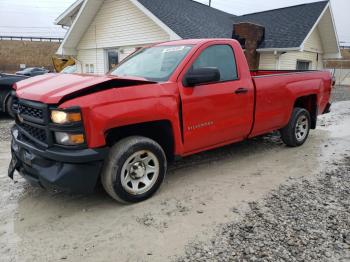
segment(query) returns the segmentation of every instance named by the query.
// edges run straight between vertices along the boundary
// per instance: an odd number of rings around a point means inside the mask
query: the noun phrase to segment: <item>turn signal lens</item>
[[[57,143],[63,145],[79,145],[84,143],[85,141],[84,135],[82,134],[72,134],[61,132],[55,132],[55,136],[56,140]]]
[[[51,110],[51,119],[53,123],[60,124],[65,124],[70,123],[79,122],[82,120],[81,113],[79,112],[69,113],[62,111],[57,110],[53,110],[52,112]]]
[[[83,144],[85,142],[84,135],[82,134],[73,134],[75,135],[70,135],[70,141],[75,144]]]

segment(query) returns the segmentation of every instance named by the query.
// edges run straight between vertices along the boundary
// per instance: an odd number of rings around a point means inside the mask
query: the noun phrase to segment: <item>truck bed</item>
[[[252,78],[255,88],[255,122],[251,137],[252,136],[256,136],[267,132],[272,129],[279,129],[287,124],[294,107],[294,103],[298,97],[305,97],[310,96],[318,105],[319,114],[324,111],[329,101],[332,86],[330,73],[326,71],[288,71],[263,70],[259,71],[251,71]]]

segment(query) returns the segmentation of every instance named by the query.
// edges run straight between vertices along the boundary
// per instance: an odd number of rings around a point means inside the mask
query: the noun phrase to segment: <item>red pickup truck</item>
[[[303,72],[279,71],[260,71],[250,72],[243,50],[237,41],[229,39],[199,39],[167,42],[142,49],[132,55],[108,74],[103,76],[72,74],[49,74],[18,82],[15,87],[13,110],[16,114],[16,123],[12,130],[12,159],[9,169],[9,175],[12,179],[15,169],[29,181],[44,187],[55,187],[79,193],[92,192],[100,180],[109,195],[118,201],[132,203],[144,200],[153,195],[163,182],[167,169],[167,163],[177,157],[182,157],[279,130],[283,141],[289,146],[295,147],[303,144],[307,138],[310,130],[316,128],[317,116],[329,111],[332,79],[328,72],[314,71]]]

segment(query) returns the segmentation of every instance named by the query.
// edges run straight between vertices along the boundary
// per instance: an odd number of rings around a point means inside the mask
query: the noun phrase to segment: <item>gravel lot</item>
[[[221,225],[214,236],[208,241],[200,242],[196,241],[186,246],[186,254],[177,261],[309,261],[350,261],[350,152],[349,148],[342,152],[332,153],[326,151],[328,162],[319,173],[309,179],[289,177],[289,180],[270,192],[262,200],[249,202],[247,209],[241,212],[235,207],[231,210],[238,215],[233,221]],[[336,136],[344,143],[349,142],[350,136],[348,132],[350,128],[350,103],[346,102],[341,109],[338,103],[334,106],[331,115],[320,117],[319,126],[333,131],[338,130]],[[333,95],[333,102],[350,100],[350,87],[337,87],[337,91]],[[328,157],[338,155],[332,162]],[[341,128],[336,126],[341,123],[345,124]],[[327,149],[330,145],[326,144],[323,146]],[[329,141],[333,146],[335,141]]]
[[[249,202],[249,210],[236,222],[225,224],[211,242],[191,245],[187,249],[186,256],[178,261],[328,261],[333,260],[350,261],[350,157],[345,157],[343,161],[334,164],[335,169],[318,174],[315,179],[295,181],[291,180],[290,184],[280,186],[277,190],[273,190],[262,202]],[[234,208],[231,212],[238,212]]]
[[[10,141],[10,126],[13,125],[13,121],[6,115],[2,113],[0,113],[0,142]]]
[[[124,206],[114,202],[102,190],[91,196],[77,196],[30,187],[20,176],[15,176],[15,183],[8,179],[6,171],[10,158],[9,129],[13,122],[4,116],[0,117],[0,261],[189,261],[350,261],[350,220],[350,179],[349,175],[350,155],[350,102],[349,89],[341,87],[334,96],[335,103],[331,113],[320,117],[318,129],[312,132],[308,141],[303,147],[290,149],[284,146],[277,134],[273,134],[192,156],[173,164],[163,187],[152,199],[138,205]]]

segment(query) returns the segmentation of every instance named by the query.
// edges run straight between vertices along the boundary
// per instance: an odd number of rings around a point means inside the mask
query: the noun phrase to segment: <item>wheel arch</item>
[[[293,108],[297,108],[297,107],[306,109],[310,114],[311,120],[311,129],[315,129],[317,124],[318,107],[317,106],[317,95],[315,94],[309,94],[311,95],[302,96],[298,97],[295,101],[294,106]]]
[[[171,122],[168,120],[157,120],[159,121],[154,121],[134,124],[113,128],[109,130],[105,133],[105,138],[107,146],[111,147],[116,143],[122,139],[131,136],[141,136],[149,138],[157,142],[163,149],[169,162],[175,158],[175,142],[173,128]]]

